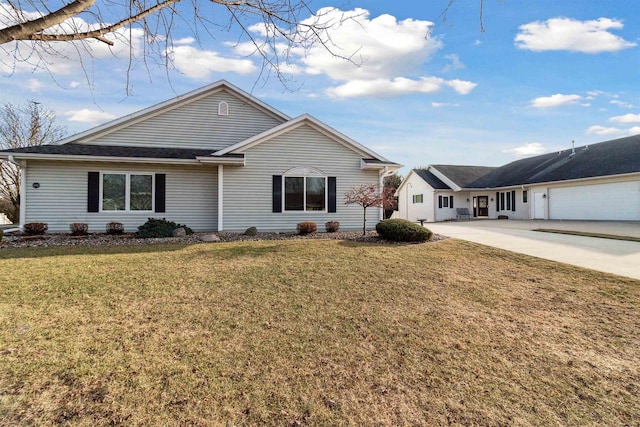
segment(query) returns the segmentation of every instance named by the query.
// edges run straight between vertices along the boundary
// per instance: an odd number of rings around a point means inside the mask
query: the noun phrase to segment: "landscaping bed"
[[[20,235],[10,236],[5,235],[0,244],[0,249],[37,247],[72,246],[100,246],[123,245],[142,245],[174,243],[179,244],[191,244],[207,242],[211,241],[210,236],[215,235],[223,242],[273,240],[298,240],[321,239],[344,240],[374,243],[393,243],[380,238],[375,231],[369,231],[363,236],[362,232],[339,231],[331,233],[313,233],[305,235],[300,235],[292,232],[270,233],[266,232],[251,236],[235,232],[206,233],[200,232],[182,237],[158,238],[140,238],[136,233],[128,233],[120,235],[113,235],[102,233],[94,233],[83,236],[74,236],[67,234],[47,234],[39,236],[24,236]],[[431,241],[444,240],[446,236],[433,235]]]

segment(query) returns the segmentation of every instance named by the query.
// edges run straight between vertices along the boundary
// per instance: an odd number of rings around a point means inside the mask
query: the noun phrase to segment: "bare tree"
[[[0,30],[0,47],[17,63],[28,63],[36,67],[51,70],[55,65],[46,60],[52,56],[69,55],[70,50],[60,47],[71,43],[82,61],[81,53],[92,53],[100,43],[112,47],[118,40],[121,52],[123,43],[127,43],[130,65],[134,61],[146,62],[150,58],[159,58],[165,66],[170,64],[175,29],[187,27],[196,40],[202,41],[204,37],[214,38],[213,29],[230,30],[237,27],[242,35],[238,41],[248,41],[263,60],[262,71],[275,72],[280,80],[284,79],[281,68],[293,48],[306,50],[315,44],[321,44],[335,55],[349,60],[349,54],[334,53],[328,29],[337,24],[335,15],[312,13],[307,0],[86,0],[62,1],[60,7],[56,8],[48,0],[11,0],[0,4]],[[133,32],[139,35],[135,43]]]
[[[51,110],[44,108],[38,102],[30,101],[21,107],[10,104],[3,105],[0,111],[0,150],[12,149],[42,145],[52,143],[62,138],[66,132],[65,128],[57,125],[55,113]],[[15,164],[7,160],[3,160],[0,164],[0,196],[11,209],[9,212],[5,212],[12,222],[17,222],[19,218],[20,194],[20,170]]]
[[[388,208],[393,206],[394,196],[394,190],[389,187],[380,188],[379,184],[366,184],[351,189],[344,195],[344,202],[346,205],[353,204],[357,204],[363,207],[363,235],[366,235],[366,212],[368,207],[377,207]]]

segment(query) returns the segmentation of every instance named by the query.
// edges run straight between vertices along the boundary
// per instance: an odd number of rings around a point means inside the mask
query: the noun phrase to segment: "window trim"
[[[523,190],[522,193],[522,203],[524,204],[528,203],[528,190]]]
[[[413,197],[413,204],[419,204],[424,203],[424,198],[423,194],[414,194]]]
[[[316,175],[299,175],[295,173],[289,174],[284,174],[282,181],[282,202],[281,200],[282,208],[282,213],[302,213],[306,214],[321,213],[328,213],[328,176]],[[304,209],[300,210],[286,210],[286,178],[303,178],[303,203]],[[307,178],[322,178],[324,181],[324,205],[323,210],[306,210],[307,200]]]
[[[155,212],[155,196],[156,178],[154,172],[122,171],[100,171],[99,180],[99,213],[128,213],[135,214],[139,213],[147,215],[147,214]],[[125,175],[125,210],[107,210],[103,209],[104,202],[103,193],[104,175]],[[130,205],[131,193],[130,195],[131,185],[131,175],[138,175],[151,176],[152,183],[151,192],[151,206],[150,210],[131,210]]]

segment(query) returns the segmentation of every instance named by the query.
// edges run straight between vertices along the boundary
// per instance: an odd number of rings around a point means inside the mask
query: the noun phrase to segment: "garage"
[[[557,188],[550,188],[548,200],[550,219],[600,220],[640,220],[640,181],[620,182]]]

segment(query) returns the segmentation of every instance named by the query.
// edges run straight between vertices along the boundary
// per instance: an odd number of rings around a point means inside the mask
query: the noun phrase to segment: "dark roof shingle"
[[[87,156],[110,157],[139,158],[168,159],[194,159],[198,156],[210,156],[214,151],[210,149],[174,148],[144,147],[118,146],[95,145],[67,143],[60,145],[45,145],[4,150],[0,152],[15,153],[27,153],[61,155]],[[233,157],[233,155],[228,155],[227,157]]]
[[[439,171],[461,188],[465,188],[474,181],[496,169],[495,167],[479,166],[449,165],[432,165],[432,167]]]
[[[429,171],[425,169],[414,169],[412,170],[433,188],[436,189],[450,189],[450,187]]]
[[[627,137],[586,146],[575,148],[575,154],[569,149],[514,161],[492,171],[470,183],[466,188],[492,188],[531,184],[615,175],[640,172],[640,135]]]

